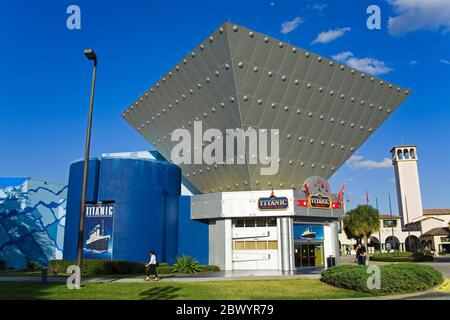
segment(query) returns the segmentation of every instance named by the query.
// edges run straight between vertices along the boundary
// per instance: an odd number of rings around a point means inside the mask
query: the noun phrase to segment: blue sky
[[[342,167],[330,180],[334,192],[347,180],[346,192],[352,206],[363,202],[366,187],[372,204],[377,196],[382,211],[388,211],[387,194],[391,194],[396,213],[396,198],[392,166],[386,164],[390,148],[399,144],[417,144],[420,159],[419,166],[424,208],[450,207],[449,133],[450,101],[450,0],[414,0],[270,1],[261,0],[247,1],[151,1],[147,0],[111,1],[18,1],[0,3],[0,97],[2,150],[0,158],[0,177],[33,177],[67,184],[69,163],[83,155],[92,65],[82,55],[83,48],[94,47],[99,57],[91,154],[149,149],[149,144],[121,119],[120,112],[132,102],[221,23],[229,20],[328,57],[336,56],[347,57],[343,61],[355,67],[377,73],[382,78],[412,90],[412,95],[357,152],[351,163]],[[382,30],[368,30],[366,26],[366,9],[371,3],[381,7]],[[81,30],[69,30],[66,26],[66,9],[73,3],[81,8]]]

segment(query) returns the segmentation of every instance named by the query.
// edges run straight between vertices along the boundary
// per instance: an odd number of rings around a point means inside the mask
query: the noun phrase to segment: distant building
[[[49,260],[62,258],[66,204],[67,186],[30,178],[0,178],[0,260],[5,261],[6,268],[23,269],[27,267],[28,263],[33,262],[41,266],[47,265]]]
[[[369,251],[376,251],[380,250],[384,252],[389,251],[390,249],[402,251],[414,251],[421,248],[428,249],[437,253],[450,253],[450,233],[447,227],[450,219],[450,209],[438,210],[442,212],[439,217],[427,215],[427,212],[436,210],[424,210],[422,218],[415,223],[402,227],[401,217],[397,215],[380,214],[380,231],[372,234],[369,240]],[[339,238],[341,250],[345,251],[346,247],[352,247],[357,244],[355,240],[347,238],[343,229],[343,223],[341,219],[341,226],[339,234]]]
[[[422,204],[417,163],[418,159],[416,150],[416,146],[406,145],[408,146],[398,146],[391,149],[396,180],[398,204],[400,215],[392,215],[380,214],[380,231],[371,235],[369,242],[369,249],[373,251],[375,250],[388,251],[392,249],[403,251],[414,251],[418,249],[427,249],[437,253],[450,253],[450,233],[449,229],[450,217],[450,209],[423,209]],[[341,231],[338,235],[342,250],[357,243],[355,240],[349,240],[343,231],[342,219],[341,221]]]

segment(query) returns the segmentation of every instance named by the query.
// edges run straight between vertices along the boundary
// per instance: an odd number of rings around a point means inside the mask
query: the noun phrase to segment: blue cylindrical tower
[[[114,203],[114,210],[112,232],[112,259],[140,262],[147,261],[149,250],[153,249],[161,261],[172,263],[178,252],[178,203],[180,194],[181,176],[180,168],[167,162],[147,159],[108,157],[98,159],[97,178],[95,182],[96,198],[90,201],[109,203]],[[79,214],[80,190],[82,175],[82,171],[78,170],[78,166],[82,166],[82,161],[72,164],[69,181],[69,189],[64,254],[64,259],[74,259],[76,255],[76,232],[78,228]],[[70,192],[72,188],[79,191]]]

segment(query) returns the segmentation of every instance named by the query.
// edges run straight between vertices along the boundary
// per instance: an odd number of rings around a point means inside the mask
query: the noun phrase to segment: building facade
[[[291,271],[300,268],[323,267],[339,262],[338,219],[343,216],[342,195],[331,194],[326,181],[374,132],[399,106],[410,95],[407,90],[324,57],[227,21],[220,26],[122,112],[122,117],[166,159],[180,166],[183,177],[196,189],[191,198],[191,219],[208,224],[209,263],[219,265],[223,270],[264,269]],[[269,144],[272,153],[262,157],[256,149],[247,148],[246,135],[250,129],[267,134],[274,134]],[[181,132],[193,138],[185,148],[179,148]],[[210,151],[215,161],[204,161],[204,153]],[[219,132],[221,136],[203,137],[213,132]],[[238,151],[235,155],[229,155],[226,149]],[[272,166],[277,168],[276,172],[266,173]],[[227,130],[236,130],[234,138]]]
[[[300,191],[288,190],[268,190],[228,192],[198,195],[192,197],[191,218],[195,220],[208,220],[209,230],[209,262],[218,266],[225,270],[261,269],[269,270],[292,271],[299,269],[319,268],[328,267],[339,262],[339,244],[338,240],[339,218],[344,215],[337,195],[329,193],[329,186],[323,178],[314,177],[305,182],[305,187],[310,193],[305,190]]]
[[[93,158],[89,161],[86,218],[84,241],[84,257],[88,259],[107,259],[146,262],[150,250],[154,250],[161,261],[172,263],[179,254],[179,233],[183,235],[181,240],[185,241],[190,228],[193,224],[196,231],[202,233],[201,223],[189,220],[185,213],[189,208],[189,203],[180,198],[181,184],[181,173],[178,167],[149,153],[125,153],[121,154],[105,154],[99,158]],[[71,260],[76,259],[82,183],[83,161],[73,162],[70,168],[64,254],[64,259]],[[185,250],[180,254],[189,254],[192,250],[201,262],[207,263],[204,258],[208,248],[189,240],[190,250]]]

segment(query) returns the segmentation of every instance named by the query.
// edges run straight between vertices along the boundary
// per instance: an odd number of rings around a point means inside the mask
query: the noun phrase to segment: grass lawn
[[[256,280],[250,281],[246,280],[184,283],[178,282],[119,283],[85,283],[81,290],[68,290],[65,284],[50,283],[46,284],[25,282],[0,282],[0,299],[52,299],[61,300],[70,299],[80,300],[85,299],[114,300],[118,299],[125,300],[184,299],[188,300],[203,299],[207,300],[220,299],[237,299],[241,300],[262,299],[334,299],[364,297],[371,296],[367,294],[333,287],[323,283],[316,279],[290,279],[288,280]]]

